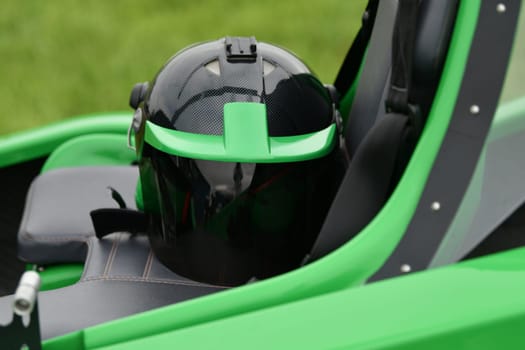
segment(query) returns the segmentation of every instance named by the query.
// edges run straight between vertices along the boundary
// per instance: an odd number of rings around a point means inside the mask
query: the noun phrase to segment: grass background
[[[0,104],[3,110],[0,117],[0,135],[80,114],[128,109],[128,99],[131,88],[136,82],[150,80],[167,59],[179,50],[192,43],[218,38],[227,35],[255,35],[259,41],[271,42],[290,49],[303,58],[324,82],[332,82],[360,24],[360,18],[367,0],[331,0],[315,1],[273,0],[260,1],[246,0],[200,0],[96,1],[92,0],[72,1],[29,1],[3,0],[0,13]]]

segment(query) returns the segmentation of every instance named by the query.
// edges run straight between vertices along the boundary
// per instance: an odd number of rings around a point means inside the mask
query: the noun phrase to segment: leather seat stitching
[[[118,233],[117,236],[113,242],[110,253],[109,253],[105,268],[103,274],[103,276],[108,276],[110,272],[113,262],[117,252],[121,236],[121,233]]]
[[[153,253],[152,249],[150,248],[144,271],[142,277],[147,279],[151,271],[153,259],[154,254]]]
[[[83,279],[80,283],[88,282],[93,281],[116,281],[131,282],[154,283],[165,284],[178,285],[182,285],[196,287],[216,288],[221,289],[229,289],[230,287],[226,286],[214,285],[210,285],[191,281],[173,280],[155,279],[130,276],[94,276]]]

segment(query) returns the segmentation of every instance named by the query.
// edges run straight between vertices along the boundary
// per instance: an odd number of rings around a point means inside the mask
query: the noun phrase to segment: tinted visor
[[[330,186],[324,188],[318,184],[334,184],[334,171],[328,166],[330,157],[306,162],[271,164],[236,163],[201,161],[164,154],[156,159],[156,173],[161,207],[158,231],[152,233],[152,244],[159,259],[176,272],[196,280],[214,284],[235,285],[244,283],[253,277],[264,278],[296,268],[312,244],[320,228],[332,195]]]

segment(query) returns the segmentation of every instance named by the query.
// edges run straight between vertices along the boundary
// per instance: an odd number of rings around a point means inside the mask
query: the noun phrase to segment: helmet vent
[[[218,76],[222,75],[221,74],[221,72],[219,62],[218,60],[213,60],[205,65],[205,68],[209,71]]]
[[[275,70],[276,66],[270,62],[266,60],[263,60],[263,75],[266,76],[270,74],[271,72]]]

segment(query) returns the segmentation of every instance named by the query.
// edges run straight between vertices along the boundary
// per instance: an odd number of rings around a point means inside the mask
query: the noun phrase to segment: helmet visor
[[[328,155],[335,145],[336,126],[334,122],[326,128],[319,131],[302,135],[272,137],[268,136],[268,130],[265,105],[260,103],[244,102],[232,102],[224,105],[224,135],[207,135],[190,133],[161,127],[149,121],[146,122],[145,141],[153,147],[168,154],[190,158],[229,162],[282,163],[309,160]]]
[[[305,162],[270,164],[236,163],[201,161],[164,154],[157,159],[157,189],[161,202],[160,219],[155,221],[161,225],[153,235],[153,246],[159,259],[179,273],[196,280],[227,285],[243,284],[251,277],[263,278],[287,271],[297,266],[312,244],[322,223],[333,192],[331,186],[335,177],[331,163],[326,157]],[[184,175],[185,181],[179,180],[179,175]]]

